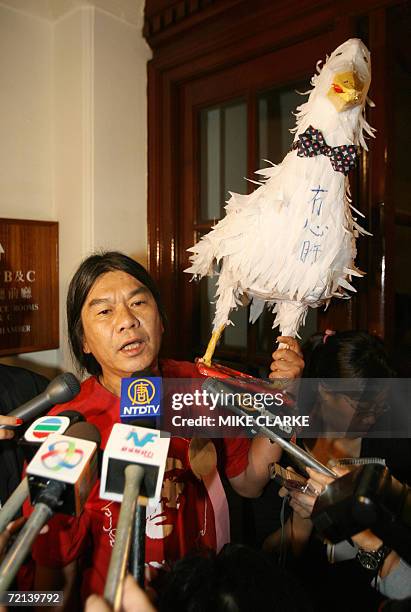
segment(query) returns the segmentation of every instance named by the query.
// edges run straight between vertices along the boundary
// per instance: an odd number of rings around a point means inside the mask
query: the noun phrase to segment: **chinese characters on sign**
[[[59,344],[58,301],[58,223],[52,222],[0,219],[0,355],[5,355],[57,348]]]
[[[328,226],[321,223],[321,214],[327,191],[318,184],[318,188],[311,189],[313,195],[309,202],[311,206],[310,214],[306,219],[303,227],[306,231],[306,235],[302,243],[299,253],[299,257],[301,262],[310,264],[314,264],[322,251],[322,239],[328,230]]]

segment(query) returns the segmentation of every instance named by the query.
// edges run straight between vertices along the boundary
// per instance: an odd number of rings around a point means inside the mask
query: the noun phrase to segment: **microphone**
[[[26,461],[30,462],[40,446],[49,435],[58,433],[62,434],[70,428],[70,435],[76,435],[71,433],[71,428],[74,424],[85,420],[85,416],[76,411],[70,410],[66,410],[53,417],[48,416],[39,418],[27,429],[23,438],[18,441],[18,446],[22,448]],[[27,475],[20,483],[7,500],[0,511],[0,533],[3,531],[18,512],[29,494]]]
[[[122,502],[116,533],[116,537],[109,566],[104,595],[105,599],[117,608],[121,597],[122,585],[130,549],[131,536],[137,503],[146,505],[148,501],[153,502],[158,501],[161,496],[161,490],[170,439],[168,434],[157,430],[120,424],[114,424],[103,455],[103,461],[100,490],[100,498]],[[141,488],[143,497],[139,497]]]
[[[85,421],[84,415],[78,411],[70,410],[66,410],[54,415],[49,415],[38,418],[29,426],[24,435],[18,442],[18,446],[22,448],[26,461],[30,462],[40,446],[50,434],[63,434],[76,423]]]
[[[80,392],[80,384],[77,378],[72,373],[68,372],[60,375],[53,379],[42,393],[9,413],[9,416],[14,416],[21,419],[25,423],[31,420],[40,414],[45,412],[51,408],[56,404],[65,403],[73,399]],[[0,425],[0,429],[7,429],[8,425]]]
[[[80,422],[86,422],[86,420],[85,416],[81,413],[77,411],[73,410],[65,410],[56,414],[55,416],[60,417],[68,417],[70,420],[70,428]]]
[[[0,593],[8,589],[27,555],[34,540],[42,528],[56,511],[77,516],[80,514],[88,496],[97,479],[97,444],[100,444],[100,434],[95,426],[88,423],[76,423],[69,432],[81,437],[56,434],[50,435],[40,448],[27,469],[30,494],[34,510],[21,530],[0,567]]]
[[[157,429],[157,419],[161,414],[162,377],[154,375],[151,369],[146,369],[141,371],[137,371],[132,374],[130,378],[123,378],[121,382],[120,415],[120,419],[121,423]]]
[[[236,416],[229,416],[218,420],[220,424],[229,426],[245,424],[254,428],[253,417],[260,417],[259,422],[270,423],[270,428],[277,432],[281,436],[293,437],[295,430],[294,420],[298,416],[292,410],[294,403],[281,391],[266,384],[258,385],[241,380],[222,380],[218,378],[207,377],[202,384],[202,388],[210,398],[212,406],[216,404],[221,408],[226,407],[234,411],[234,407],[241,410],[241,420]]]
[[[71,426],[67,431],[65,435],[55,434],[50,435],[42,445],[28,466],[26,471],[28,479],[30,497],[32,505],[36,504],[49,496],[49,490],[58,492],[58,496],[54,498],[54,493],[51,494],[50,503],[58,512],[74,516],[80,515],[89,494],[97,479],[98,452],[101,442],[101,435],[96,426],[86,422],[78,422]]]
[[[151,369],[133,372],[130,378],[122,379],[121,384],[120,415],[120,421],[125,424],[133,425],[151,429],[159,429],[159,417],[161,413],[162,387],[162,378],[155,375]],[[146,506],[139,504],[135,511],[133,532],[129,557],[129,570],[140,586],[144,589],[145,546]]]
[[[394,549],[407,564],[411,564],[411,488],[405,483],[401,482],[394,478],[385,466],[375,463],[356,466],[354,470],[332,481],[317,498],[313,508],[311,518],[316,528],[320,534],[332,543],[337,543],[354,535],[368,528],[386,544]]]
[[[158,430],[116,423],[113,427],[103,454],[102,469],[100,485],[100,498],[118,502],[122,502],[125,479],[124,472],[127,465],[132,464],[140,465],[144,470],[144,480],[142,493],[148,503],[157,503],[161,496],[161,490],[170,439],[169,434]]]
[[[297,461],[299,465],[309,467],[316,470],[325,475],[335,477],[336,475],[332,470],[325,466],[312,455],[304,450],[294,443],[284,438],[275,431],[276,427],[268,425],[273,418],[273,413],[263,408],[259,409],[252,407],[245,408],[240,405],[233,392],[233,388],[220,380],[209,377],[202,384],[202,389],[214,396],[220,395],[226,399],[220,403],[221,407],[226,408],[238,415],[248,417],[247,423],[251,423],[253,432],[262,434],[267,437],[273,442],[278,444],[283,450]],[[284,434],[284,429],[279,425],[279,429]]]

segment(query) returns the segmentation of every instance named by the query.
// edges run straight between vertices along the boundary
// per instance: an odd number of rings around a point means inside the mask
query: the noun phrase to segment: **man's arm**
[[[237,493],[245,497],[258,497],[262,492],[264,487],[270,479],[269,470],[269,464],[276,462],[281,458],[282,449],[276,444],[271,443],[269,439],[261,436],[257,436],[252,440],[248,456],[248,464],[246,469],[242,473],[235,477],[230,479],[230,483]],[[279,337],[277,340],[283,344],[287,344],[288,348],[277,349],[272,355],[273,361],[270,366],[271,372],[269,377],[272,379],[278,379],[289,380],[301,377],[304,366],[304,361],[300,346],[294,338],[286,337]]]
[[[44,607],[40,606],[35,609],[41,612],[70,612],[78,608],[79,602],[77,599],[77,591],[75,588],[77,573],[77,560],[75,560],[64,567],[59,567],[53,568],[42,566],[36,564],[34,586],[34,590],[45,592],[46,591],[63,591],[63,605]]]

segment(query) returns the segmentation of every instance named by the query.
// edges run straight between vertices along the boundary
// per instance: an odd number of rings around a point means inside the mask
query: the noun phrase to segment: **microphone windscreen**
[[[101,435],[97,427],[91,423],[85,422],[79,422],[72,425],[66,430],[64,435],[70,436],[72,437],[90,441],[95,442],[100,449],[101,442]]]
[[[83,422],[86,421],[86,420],[83,414],[77,411],[73,410],[64,410],[55,415],[56,416],[62,417],[64,416],[69,418],[70,420],[70,426],[71,426],[79,422]]]
[[[58,376],[50,382],[46,390],[46,392],[52,404],[56,404],[68,402],[76,397],[80,391],[80,383],[74,374],[67,372]]]
[[[150,377],[152,377],[156,376],[153,371],[149,368],[147,368],[141,371],[137,371],[132,374],[131,374],[130,378]]]

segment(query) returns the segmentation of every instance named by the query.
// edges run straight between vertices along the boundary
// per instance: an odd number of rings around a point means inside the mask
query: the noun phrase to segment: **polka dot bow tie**
[[[351,169],[355,167],[357,156],[357,147],[354,145],[344,145],[332,147],[327,144],[322,133],[311,126],[309,126],[305,132],[299,135],[299,140],[294,143],[292,149],[298,149],[297,155],[300,157],[313,157],[321,154],[329,157],[333,168],[336,172],[341,172],[346,176]]]

